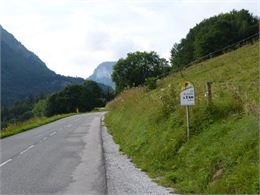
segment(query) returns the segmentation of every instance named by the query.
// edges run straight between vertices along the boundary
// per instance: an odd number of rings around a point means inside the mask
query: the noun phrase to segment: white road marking
[[[21,152],[19,153],[22,154],[26,152],[35,146],[33,145],[30,146]]]
[[[52,136],[56,134],[58,132],[54,131],[56,132],[53,132],[48,136]]]
[[[11,161],[13,160],[11,159],[8,160],[0,164],[0,167],[4,166],[6,164]]]
[[[45,137],[41,140],[44,141],[48,139],[49,138]]]

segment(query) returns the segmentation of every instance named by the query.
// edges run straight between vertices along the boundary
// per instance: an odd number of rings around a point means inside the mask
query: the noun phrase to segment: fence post
[[[212,82],[211,81],[207,81],[206,84],[206,95],[208,98],[208,103],[209,105],[212,104],[212,93],[211,86]]]

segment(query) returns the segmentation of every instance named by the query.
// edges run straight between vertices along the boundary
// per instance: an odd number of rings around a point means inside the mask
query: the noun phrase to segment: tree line
[[[259,18],[249,13],[249,11],[243,9],[239,11],[234,10],[228,13],[217,15],[204,20],[191,29],[184,39],[181,40],[180,43],[175,43],[171,50],[171,56],[170,60],[173,70],[177,71],[183,68],[191,62],[196,60],[201,57],[223,48],[239,41],[257,33],[259,33]]]
[[[38,109],[43,111],[46,116],[50,116],[58,114],[77,112],[86,112],[91,110],[96,107],[101,107],[105,106],[107,101],[111,100],[113,97],[113,93],[108,87],[104,92],[96,82],[90,80],[86,80],[82,85],[68,85],[62,90],[49,96],[45,104],[44,104],[44,109]]]
[[[85,112],[93,110],[96,107],[101,107],[105,106],[107,101],[109,101],[114,98],[114,93],[113,89],[104,85],[95,82],[90,80],[86,80],[82,85],[76,84],[67,85],[64,89],[46,96],[42,96],[36,97],[30,96],[22,100],[17,102],[11,107],[1,107],[1,128],[5,128],[9,123],[13,123],[22,122],[34,117],[42,117],[47,116],[47,117],[59,114],[78,112]]]

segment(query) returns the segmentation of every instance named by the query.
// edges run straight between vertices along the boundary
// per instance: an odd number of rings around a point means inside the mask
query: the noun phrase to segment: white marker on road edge
[[[19,153],[22,154],[26,152],[35,146],[33,145],[30,146],[26,149]]]
[[[72,127],[72,124],[69,124],[65,127]]]
[[[49,138],[45,137],[41,140],[44,141],[48,139]]]
[[[56,134],[56,131],[52,133],[49,135],[52,136]]]
[[[6,164],[11,161],[13,160],[11,159],[8,160],[0,164],[0,167],[4,166]]]

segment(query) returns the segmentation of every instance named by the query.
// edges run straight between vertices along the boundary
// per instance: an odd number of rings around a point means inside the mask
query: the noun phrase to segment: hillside
[[[114,89],[115,89],[115,85],[111,78],[111,75],[113,70],[113,66],[114,66],[116,62],[104,62],[100,64],[96,68],[93,73],[88,79],[91,80],[98,82],[111,87]]]
[[[40,95],[56,91],[63,88],[66,85],[72,83],[83,83],[84,79],[80,78],[67,77],[57,74],[49,69],[44,62],[42,62],[40,58],[30,51],[25,48],[20,42],[15,39],[15,37],[0,26],[1,42],[1,101],[2,105],[11,105],[15,102],[24,98],[31,95],[33,96]]]
[[[120,144],[120,148],[141,168],[161,184],[172,187],[181,193],[208,193],[221,194],[234,193],[243,194],[247,193],[259,194],[259,133],[258,129],[259,81],[259,43],[254,43],[220,56],[189,67],[183,71],[183,79],[179,73],[175,73],[158,82],[156,90],[148,91],[144,88],[134,88],[124,92],[108,105],[109,112],[106,116],[105,121],[113,136],[115,141]],[[180,83],[184,80],[189,80],[194,83],[196,95],[196,105],[191,107],[190,122],[191,137],[189,141],[186,140],[186,133],[185,108],[180,106],[179,99]],[[206,81],[212,81],[213,104],[208,106],[205,88]]]

